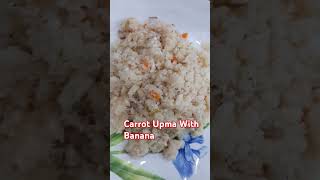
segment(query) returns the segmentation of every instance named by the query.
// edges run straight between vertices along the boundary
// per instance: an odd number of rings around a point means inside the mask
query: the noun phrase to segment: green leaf
[[[115,175],[116,174],[124,180],[150,180],[150,178],[145,177],[134,174],[130,172],[126,171],[122,169],[115,170],[117,171],[111,169],[112,173],[113,172],[115,171]]]
[[[126,152],[122,150],[113,150],[115,151],[110,151],[111,154],[122,154]]]
[[[112,155],[109,157],[111,158],[110,161],[111,171],[113,172],[125,180],[163,180],[165,179],[161,177],[148,172],[141,168],[134,167],[132,164],[118,158]]]
[[[202,128],[205,129],[208,127],[209,127],[210,123],[208,123]]]
[[[110,140],[110,145],[111,147],[117,145],[123,141],[123,135],[120,133],[115,133],[111,135]]]

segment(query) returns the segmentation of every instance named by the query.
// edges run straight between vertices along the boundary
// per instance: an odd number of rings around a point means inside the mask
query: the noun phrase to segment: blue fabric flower
[[[183,138],[183,139],[185,143],[183,148],[180,148],[177,155],[175,160],[173,160],[173,163],[182,178],[182,179],[186,179],[192,176],[195,170],[197,164],[196,162],[205,155],[206,155],[207,151],[207,147],[203,146],[199,149],[192,149],[190,145],[191,143],[203,144],[204,140],[203,136],[192,137],[190,133]]]

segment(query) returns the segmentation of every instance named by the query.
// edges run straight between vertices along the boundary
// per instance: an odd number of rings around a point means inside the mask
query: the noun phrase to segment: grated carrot
[[[160,101],[161,98],[159,93],[156,92],[152,90],[150,93],[150,95],[154,100],[159,101]]]
[[[177,64],[177,59],[175,55],[174,54],[171,60],[171,61],[173,64]]]
[[[181,35],[182,39],[188,39],[189,35],[188,33],[184,33]]]
[[[147,70],[149,68],[149,64],[147,60],[145,59],[143,59],[142,62],[142,66],[143,70]]]

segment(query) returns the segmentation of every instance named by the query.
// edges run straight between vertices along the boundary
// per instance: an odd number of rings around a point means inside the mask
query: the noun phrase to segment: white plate
[[[179,32],[188,32],[190,35],[190,40],[195,43],[208,42],[210,41],[210,5],[208,0],[111,0],[110,7],[110,26],[111,42],[117,38],[117,30],[118,32],[120,22],[125,18],[132,17],[136,18],[142,22],[149,17],[155,16],[165,22],[175,24]],[[116,156],[122,159],[133,164],[138,167],[141,167],[147,171],[155,174],[169,180],[179,180],[181,177],[171,161],[163,159],[161,155],[157,154],[151,154],[139,159],[133,159],[125,154]],[[207,128],[203,134],[204,138],[204,145],[208,147],[208,152],[206,156],[199,160],[197,170],[190,180],[210,180],[210,128]],[[110,172],[112,180],[121,180],[118,176],[111,172]],[[121,149],[121,145],[116,147]],[[190,146],[194,148],[194,144]]]
[[[139,20],[143,21],[150,17],[154,16],[158,17],[165,22],[171,23],[175,24],[178,29],[179,30],[187,32],[190,34],[191,40],[206,41],[210,41],[210,7],[209,0],[111,0],[110,5],[110,30],[111,34],[115,35],[118,29],[118,26],[121,21],[126,18],[131,17],[137,18]],[[116,36],[111,36],[111,39],[115,39]]]
[[[163,178],[167,180],[180,180],[181,178],[177,170],[174,166],[172,162],[164,159],[160,154],[150,154],[140,159],[136,159],[132,158],[126,154],[117,155],[117,157],[131,163],[136,167],[139,167],[144,169],[148,172],[158,175]],[[207,128],[203,134],[204,138],[204,144],[200,144],[208,147],[208,153],[204,157],[200,159],[198,164],[197,169],[190,179],[191,180],[210,180],[210,128]],[[110,172],[111,180],[122,180],[115,173]],[[124,144],[120,144],[111,150],[121,150]],[[193,144],[191,147],[196,149],[200,147],[198,144],[198,146]]]

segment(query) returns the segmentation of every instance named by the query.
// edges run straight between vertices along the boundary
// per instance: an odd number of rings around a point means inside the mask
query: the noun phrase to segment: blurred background
[[[109,2],[100,0],[94,1],[88,1],[36,0],[2,0],[0,4],[0,17],[2,25],[0,32],[0,149],[0,179],[25,180],[47,179],[73,180],[106,179],[106,168],[107,136],[106,104],[107,80],[105,71],[108,58],[108,10]]]
[[[212,92],[214,95],[215,113],[213,117],[212,129],[213,147],[214,151],[213,172],[216,180],[301,180],[305,179],[316,180],[320,178],[319,170],[320,158],[320,128],[319,124],[320,110],[320,55],[319,51],[320,37],[319,13],[320,1],[312,0],[295,0],[291,1],[281,0],[264,1],[260,0],[251,1],[245,0],[214,0],[211,12],[211,30],[213,39],[211,53]]]

